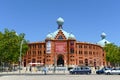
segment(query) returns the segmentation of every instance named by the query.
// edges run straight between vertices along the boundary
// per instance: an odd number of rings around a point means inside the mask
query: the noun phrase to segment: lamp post
[[[20,44],[20,51],[19,62],[19,75],[21,72],[21,66],[22,58],[21,60],[22,49],[23,39]]]
[[[54,55],[54,70],[53,70],[55,74],[56,68],[56,57]]]

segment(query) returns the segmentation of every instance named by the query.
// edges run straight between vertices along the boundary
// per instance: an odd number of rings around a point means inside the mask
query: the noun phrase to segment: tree
[[[120,47],[119,47],[116,45],[112,43],[110,44],[106,44],[104,48],[104,49],[106,53],[106,61],[111,63],[111,65],[115,66],[115,65],[120,63]]]
[[[14,63],[18,63],[20,54],[20,45],[22,40],[23,40],[22,55],[24,55],[28,48],[28,44],[27,46],[28,41],[26,41],[24,37],[25,35],[26,34],[22,33],[18,35],[16,33],[14,30],[11,30],[11,31],[7,29],[5,29],[3,33],[1,31],[0,34],[0,61],[1,65],[3,63],[11,64]]]

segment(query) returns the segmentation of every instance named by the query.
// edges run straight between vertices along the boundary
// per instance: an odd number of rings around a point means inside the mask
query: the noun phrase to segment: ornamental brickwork
[[[58,30],[55,31],[55,32],[48,34],[45,40],[46,41],[40,42],[36,42],[28,43],[29,48],[25,55],[24,54],[23,60],[23,64],[24,66],[28,66],[30,65],[34,66],[38,64],[40,65],[51,66],[65,66],[69,67],[80,66],[105,66],[106,64],[105,57],[105,53],[102,46],[99,46],[101,45],[85,42],[81,42],[76,40],[75,36],[71,33],[66,33],[68,32],[64,31],[62,26],[64,21],[61,17],[60,19],[57,20],[58,26]]]

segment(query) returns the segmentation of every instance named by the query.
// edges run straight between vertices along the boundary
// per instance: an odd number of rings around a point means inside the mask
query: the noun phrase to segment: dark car
[[[96,71],[96,74],[104,74],[106,70],[110,70],[110,68],[103,68],[101,69]]]
[[[68,72],[71,74],[91,74],[91,69],[88,67],[76,67],[72,69]]]

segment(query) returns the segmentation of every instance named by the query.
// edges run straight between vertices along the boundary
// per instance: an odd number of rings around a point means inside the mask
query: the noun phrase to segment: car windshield
[[[120,68],[114,68],[111,70],[120,70]]]
[[[74,68],[74,70],[81,70],[79,69],[81,68],[78,67]]]
[[[104,70],[110,70],[112,68],[101,68]]]

